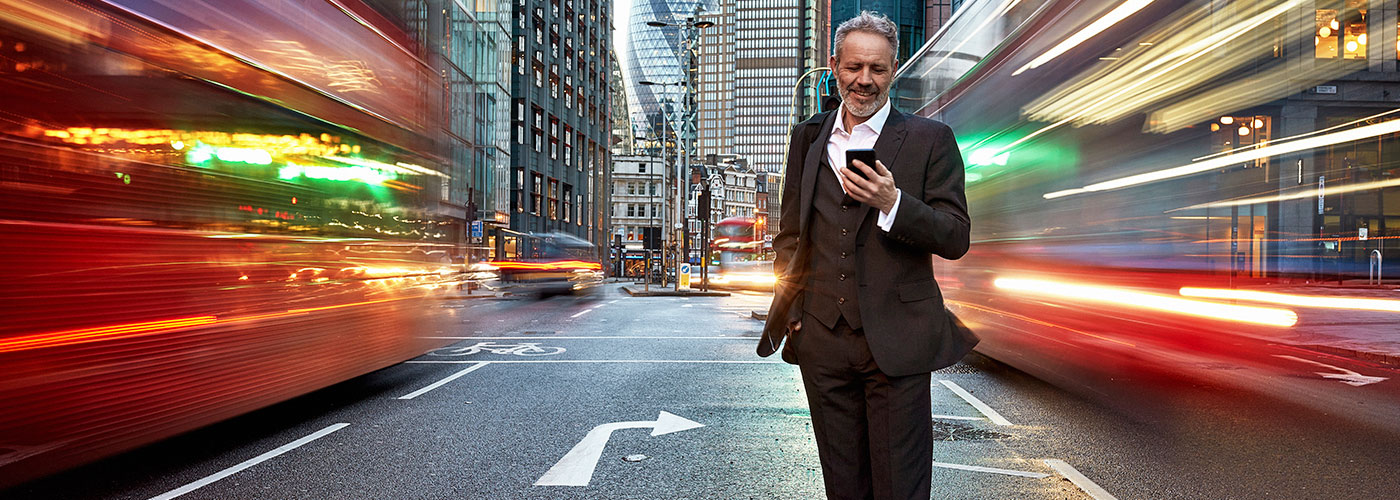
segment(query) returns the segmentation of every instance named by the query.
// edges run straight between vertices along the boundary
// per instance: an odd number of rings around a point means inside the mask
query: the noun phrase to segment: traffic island
[[[648,290],[641,286],[629,285],[625,285],[619,288],[631,296],[638,297],[671,296],[680,296],[691,297],[695,296],[704,297],[722,297],[732,295],[728,292],[718,291],[702,291],[693,289],[688,291],[679,291],[673,288],[663,288],[659,285],[652,287]]]

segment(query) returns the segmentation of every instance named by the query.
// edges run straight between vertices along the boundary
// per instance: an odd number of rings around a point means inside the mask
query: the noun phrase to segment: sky
[[[613,0],[613,14],[611,18],[614,25],[613,38],[614,45],[613,52],[616,54],[624,76],[624,81],[628,80],[629,74],[624,55],[627,53],[626,47],[627,39],[627,27],[630,20],[630,13],[633,0]]]

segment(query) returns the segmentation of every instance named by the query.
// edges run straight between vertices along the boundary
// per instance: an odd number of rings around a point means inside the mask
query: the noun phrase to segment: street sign
[[[1368,227],[1359,227],[1358,230],[1358,241],[1366,241],[1368,238]]]
[[[769,234],[765,234],[764,237],[764,241],[767,243],[771,243],[773,240],[773,235]]]
[[[548,471],[533,484],[537,486],[587,486],[605,447],[612,433],[617,430],[635,428],[652,428],[651,436],[657,436],[701,427],[705,425],[661,410],[656,421],[638,421],[609,423],[596,426],[576,445]]]
[[[483,221],[478,220],[471,222],[471,237],[475,238],[479,238],[483,237]]]
[[[677,291],[686,291],[690,290],[691,266],[689,263],[681,263],[678,267],[678,274]]]

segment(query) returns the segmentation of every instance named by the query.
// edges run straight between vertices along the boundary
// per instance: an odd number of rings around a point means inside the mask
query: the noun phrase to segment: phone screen
[[[854,160],[859,160],[868,166],[873,170],[875,167],[876,157],[874,149],[848,149],[846,152],[846,167],[858,175],[864,178],[869,179],[861,169],[857,168],[854,164]]]

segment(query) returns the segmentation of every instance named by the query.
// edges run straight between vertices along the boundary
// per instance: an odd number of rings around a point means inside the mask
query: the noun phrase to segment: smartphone
[[[864,171],[856,167],[853,162],[859,160],[868,166],[873,170],[876,169],[876,154],[874,149],[848,149],[846,152],[846,167],[856,174],[868,180],[870,179],[864,173]]]

